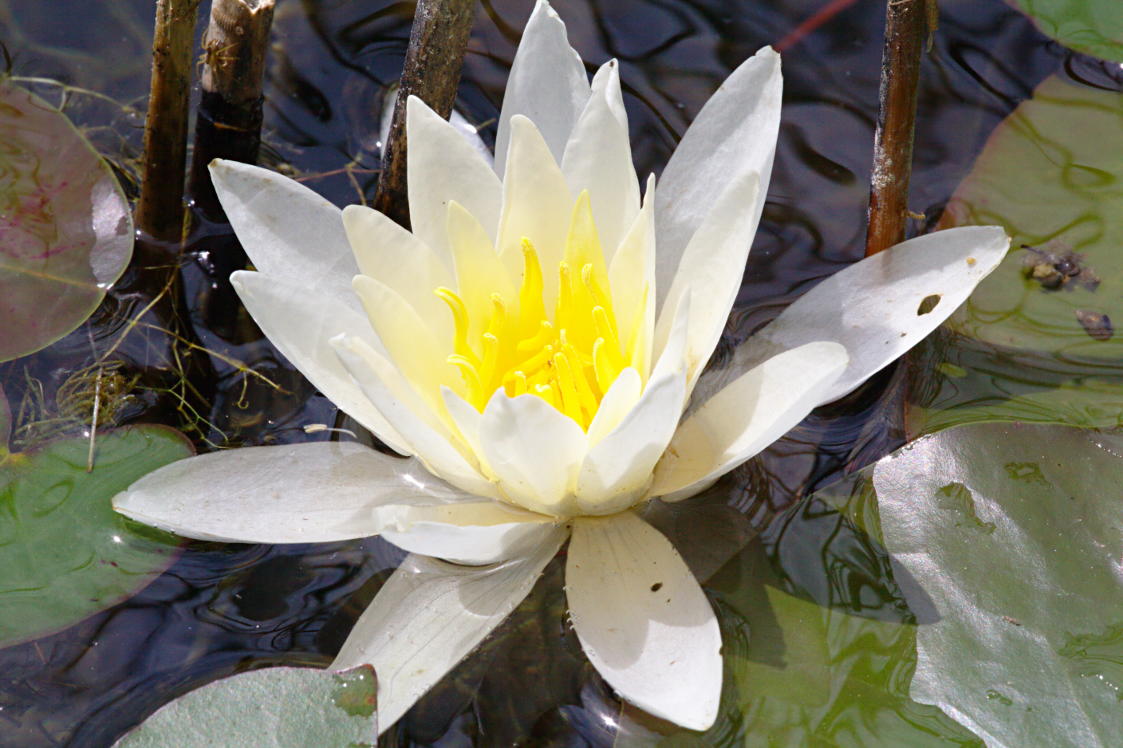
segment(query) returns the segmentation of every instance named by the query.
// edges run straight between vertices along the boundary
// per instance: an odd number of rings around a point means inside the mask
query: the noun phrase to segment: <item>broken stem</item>
[[[868,215],[868,229],[865,254],[870,256],[904,240],[908,215],[907,201],[912,160],[920,63],[925,38],[926,0],[888,0],[879,97],[879,115],[876,129]]]
[[[416,95],[436,112],[447,119],[453,111],[462,65],[473,18],[475,0],[418,0],[400,85],[398,91],[390,130],[385,147],[381,173],[373,206],[404,227],[409,228],[408,198],[406,176],[406,103],[410,95]]]
[[[182,234],[184,210],[183,201],[190,86],[195,25],[199,0],[157,0],[155,29],[153,41],[153,64],[148,112],[145,125],[143,179],[136,219],[137,229],[144,234],[163,241],[178,241]]]
[[[196,127],[189,193],[205,214],[216,214],[219,209],[207,167],[214,158],[222,158],[254,164],[258,155],[262,122],[263,84],[266,53],[275,4],[274,0],[214,0],[211,7],[208,26],[203,38],[204,68],[201,81],[201,97]]]

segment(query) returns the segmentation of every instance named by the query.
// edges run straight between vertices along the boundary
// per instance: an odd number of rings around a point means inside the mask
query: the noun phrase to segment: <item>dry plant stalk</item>
[[[213,0],[207,29],[203,38],[203,70],[201,82],[202,95],[196,125],[190,192],[205,210],[216,209],[218,203],[206,168],[215,157],[255,164],[260,144],[265,61],[275,4],[274,0]]]
[[[406,155],[407,147],[405,125],[406,103],[410,95],[416,95],[436,112],[447,119],[452,112],[474,13],[475,0],[418,0],[401,80],[397,95],[390,131],[384,151],[381,174],[373,207],[382,212],[404,227],[410,228],[406,176]]]
[[[908,214],[907,200],[912,161],[919,75],[926,28],[932,25],[928,13],[935,8],[935,0],[888,0],[879,96],[879,115],[876,129],[868,215],[868,229],[865,254],[870,256],[904,240]]]
[[[143,181],[136,219],[137,228],[144,234],[168,242],[178,241],[182,234],[184,213],[183,196],[194,34],[199,0],[157,0],[150,99],[145,128]]]

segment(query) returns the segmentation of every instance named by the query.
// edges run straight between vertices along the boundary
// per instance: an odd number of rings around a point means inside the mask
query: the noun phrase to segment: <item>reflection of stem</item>
[[[153,40],[153,63],[150,98],[144,136],[144,171],[141,195],[137,211],[137,228],[146,235],[167,241],[178,241],[181,237],[184,211],[183,197],[192,56],[197,8],[200,0],[156,0],[156,27]]]
[[[912,160],[918,84],[926,18],[926,5],[934,0],[888,0],[879,97],[879,114],[875,139],[868,217],[866,256],[875,254],[903,240],[908,215],[907,200]]]
[[[439,114],[447,119],[453,109],[463,61],[473,17],[475,0],[418,0],[402,76],[396,99],[391,127],[384,152],[383,166],[374,203],[374,207],[405,227],[409,227],[408,201],[406,182],[406,136],[405,127],[406,103],[410,95],[417,96]]]

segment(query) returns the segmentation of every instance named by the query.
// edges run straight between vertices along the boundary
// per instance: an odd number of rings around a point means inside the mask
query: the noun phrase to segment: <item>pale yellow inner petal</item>
[[[458,266],[458,291],[443,286],[434,291],[450,309],[455,329],[453,348],[447,360],[459,369],[464,381],[464,399],[482,413],[490,397],[501,387],[511,398],[528,393],[542,398],[587,430],[604,396],[621,371],[632,366],[644,375],[647,367],[640,365],[644,352],[634,336],[622,341],[618,314],[626,314],[630,328],[644,308],[615,310],[604,255],[593,220],[587,191],[579,196],[572,212],[563,258],[556,268],[542,268],[538,252],[528,238],[522,240],[524,273],[517,292],[498,281],[484,303],[478,290],[480,279],[478,273],[468,278]],[[557,300],[552,311],[545,307],[544,272],[554,272],[559,281]]]

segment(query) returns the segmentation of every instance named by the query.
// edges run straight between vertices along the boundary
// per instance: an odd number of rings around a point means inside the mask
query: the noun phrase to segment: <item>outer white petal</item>
[[[300,183],[272,171],[234,161],[216,160],[210,164],[211,177],[221,204],[255,268],[260,272],[302,283],[306,293],[327,293],[357,308],[357,301],[346,292],[357,269],[344,231],[339,208]]]
[[[775,320],[739,345],[726,372],[716,371],[706,386],[708,392],[775,353],[814,340],[833,340],[845,346],[851,360],[848,368],[832,387],[822,393],[820,403],[832,401],[850,392],[876,372],[906,352],[934,330],[971,294],[979,282],[997,267],[1009,247],[1009,239],[999,227],[966,227],[945,230],[912,239],[847,267],[817,285],[782,312]],[[929,295],[938,300],[934,308],[921,315],[921,304]]]
[[[564,516],[572,510],[576,476],[587,449],[587,437],[582,428],[543,399],[534,395],[524,395],[510,399],[501,388],[490,399],[484,411],[481,427],[481,443],[489,466],[498,479],[500,492],[509,500],[532,511],[549,515]]]
[[[651,174],[648,179],[642,208],[627,231],[609,265],[608,273],[621,339],[628,347],[637,346],[642,353],[634,364],[645,376],[649,373],[655,326],[655,269],[656,241],[654,217],[655,177]]]
[[[716,617],[700,586],[673,546],[657,531],[631,512],[604,518],[575,519],[566,568],[567,598],[575,630],[590,661],[607,682],[626,700],[655,715],[691,729],[705,730],[714,722],[719,704],[722,682],[721,634]]]
[[[750,172],[760,176],[760,186],[755,205],[747,207],[754,227],[764,206],[779,127],[782,89],[779,55],[770,48],[764,48],[733,71],[704,106],[686,132],[662,174],[656,207],[656,223],[659,240],[657,273],[658,303],[661,308],[684,251],[692,236],[704,223],[714,196],[722,194],[728,186]]]
[[[144,476],[113,499],[114,509],[134,519],[188,537],[206,540],[252,543],[328,542],[377,534],[382,526],[373,509],[382,503],[416,501],[432,504],[473,500],[469,496],[436,479],[415,460],[390,457],[356,443],[319,442],[262,447],[248,447],[211,453],[175,462]]]
[[[526,557],[489,568],[457,566],[422,556],[410,555],[388,580],[358,621],[330,668],[337,670],[370,663],[375,669],[379,680],[378,704],[379,730],[386,731],[422,696],[497,627],[528,594],[546,564],[553,558],[567,534],[559,527]]]
[[[705,403],[681,424],[656,470],[651,495],[672,501],[688,497],[704,489],[722,475],[759,452],[796,425],[816,406],[847,366],[846,348],[834,342],[813,342],[774,356],[735,380]]]
[[[690,302],[687,298],[679,307],[676,322],[667,345],[637,403],[611,432],[590,448],[579,473],[577,488],[577,502],[582,514],[603,515],[623,511],[636,503],[644,495],[652,480],[652,471],[675,432],[686,401],[686,370],[684,357],[690,320]]]
[[[672,313],[677,307],[680,299],[688,295],[691,299],[690,326],[687,338],[686,356],[690,389],[716,347],[741,284],[746,260],[759,218],[753,207],[759,195],[759,178],[755,172],[746,172],[738,177],[716,200],[705,221],[691,239],[682,257],[682,262],[657,320],[655,352],[661,351],[673,323]]]
[[[361,340],[342,335],[330,341],[344,366],[371,401],[399,431],[410,450],[436,475],[467,492],[479,496],[496,497],[496,489],[465,456],[452,441],[453,436],[435,416],[434,412],[397,394],[388,383],[394,373],[390,364]]]
[[[495,171],[464,136],[415,96],[410,96],[407,102],[408,196],[412,231],[452,269],[445,224],[449,202],[454,200],[462,205],[479,220],[494,242],[502,201],[502,187]]]
[[[574,201],[561,171],[534,123],[519,114],[511,120],[512,133],[508,164],[503,183],[504,201],[500,223],[498,244],[500,256],[516,284],[522,278],[524,265],[522,242],[524,237],[531,241],[537,251],[543,272],[545,309],[552,309],[557,296],[558,280],[557,268],[563,258]]]
[[[365,206],[349,205],[342,212],[343,223],[361,273],[374,278],[384,285],[395,290],[435,332],[440,339],[451,342],[453,331],[452,317],[447,306],[433,293],[437,287],[454,287],[453,272],[426,244],[381,213]]]
[[[453,562],[471,564],[490,564],[523,555],[551,534],[557,523],[555,519],[492,501],[481,500],[439,505],[393,504],[376,507],[373,512],[382,537],[409,552],[438,557]]]
[[[570,136],[561,163],[571,193],[576,195],[589,190],[594,220],[606,257],[609,262],[640,208],[639,186],[632,160],[627,119],[623,104],[617,62],[612,60],[604,64],[593,78],[591,95]]]
[[[335,404],[399,453],[410,454],[410,449],[397,431],[362,392],[341,364],[328,340],[336,335],[345,334],[364,340],[372,348],[381,349],[381,344],[375,335],[365,314],[344,300],[357,299],[352,292],[310,294],[305,284],[298,279],[247,271],[237,271],[231,275],[231,282],[250,314],[272,343],[313,385]]]
[[[511,134],[511,117],[523,114],[537,124],[555,158],[560,161],[573,126],[585,106],[590,90],[587,74],[579,55],[571,48],[567,40],[565,25],[546,0],[538,0],[525,28],[509,74],[498,126],[495,155],[495,171],[500,174],[504,173]]]

